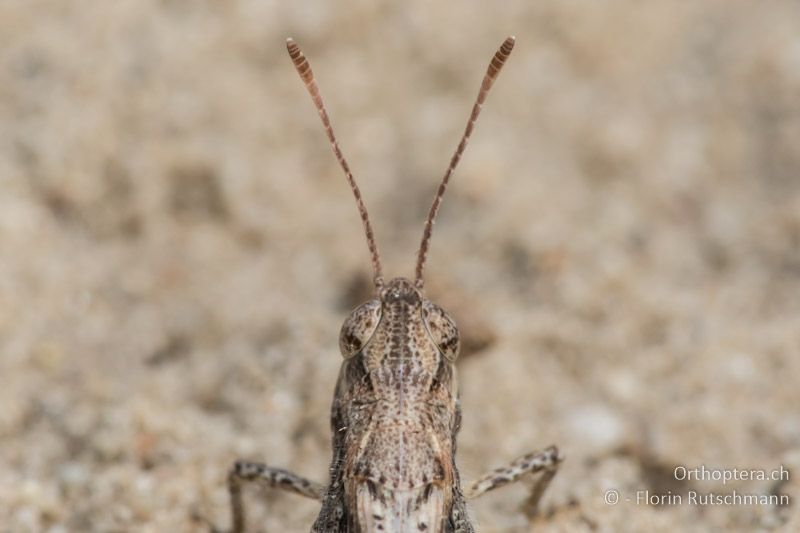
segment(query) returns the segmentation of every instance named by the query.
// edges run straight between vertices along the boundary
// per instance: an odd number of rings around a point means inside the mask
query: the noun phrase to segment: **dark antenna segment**
[[[383,284],[382,269],[378,250],[368,213],[357,185],[347,162],[342,153],[335,136],[330,121],[311,68],[306,58],[299,47],[290,37],[287,41],[287,49],[295,67],[311,97],[320,117],[335,155],[345,174],[354,196],[361,219],[363,224],[372,261],[374,284],[380,289]]]
[[[494,56],[489,65],[483,80],[464,133],[452,157],[448,168],[441,182],[429,212],[418,254],[415,275],[415,282],[418,288],[422,288],[424,284],[423,275],[432,233],[433,225],[445,192],[448,182],[462,155],[473,130],[476,121],[489,91],[510,54],[515,44],[515,36],[508,36]]]

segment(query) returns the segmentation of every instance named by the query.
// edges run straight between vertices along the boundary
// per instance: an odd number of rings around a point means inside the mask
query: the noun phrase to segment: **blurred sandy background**
[[[223,525],[228,520],[225,474],[235,457],[263,460],[323,481],[329,462],[328,409],[338,368],[337,331],[350,308],[369,296],[369,260],[356,209],[309,100],[285,53],[286,36],[296,38],[312,62],[342,144],[371,211],[388,276],[410,275],[425,213],[463,127],[488,60],[507,34],[517,35],[517,47],[492,93],[441,211],[429,260],[428,295],[453,312],[469,343],[460,365],[464,414],[458,461],[466,481],[522,453],[556,442],[567,457],[533,525],[517,512],[525,487],[508,488],[476,502],[471,509],[481,531],[798,531],[800,488],[800,24],[800,4],[793,2],[580,2],[448,3],[207,2],[126,0],[113,2],[6,1],[0,4],[0,531],[203,531],[189,516],[196,511]],[[313,502],[274,492],[247,496],[255,531],[307,531],[319,507]],[[647,506],[625,501],[641,489],[658,494],[735,490],[746,493],[791,495],[792,506]],[[790,482],[699,483],[675,481],[672,470],[678,464],[716,468],[791,468]],[[613,507],[602,502],[605,489],[619,489],[623,501]]]

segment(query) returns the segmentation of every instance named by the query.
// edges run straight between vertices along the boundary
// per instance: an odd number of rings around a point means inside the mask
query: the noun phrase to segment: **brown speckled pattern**
[[[340,334],[339,343],[340,350],[343,356],[347,358],[355,354],[362,348],[365,341],[370,338],[377,327],[381,314],[381,301],[376,299],[365,303],[354,310],[342,326]]]
[[[339,528],[348,531],[470,531],[455,524],[467,520],[454,460],[459,411],[454,361],[458,353],[458,331],[453,320],[439,307],[425,299],[420,289],[407,279],[395,278],[380,291],[379,297],[357,308],[343,325],[340,342],[345,360],[342,366],[332,411],[332,429],[335,437],[333,475],[315,530],[329,531],[331,518],[339,515]],[[357,509],[356,515],[350,516],[349,509]]]

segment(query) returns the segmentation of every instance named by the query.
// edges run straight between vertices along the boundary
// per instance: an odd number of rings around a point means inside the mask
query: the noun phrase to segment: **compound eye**
[[[339,341],[340,349],[343,357],[347,358],[351,357],[357,353],[365,346],[372,336],[376,329],[381,317],[381,304],[380,300],[376,299],[363,304],[355,309],[345,321],[341,329]]]
[[[427,329],[431,337],[447,360],[451,361],[455,361],[458,356],[460,347],[460,338],[458,329],[455,322],[443,309],[429,301],[425,300],[422,307],[423,318]]]

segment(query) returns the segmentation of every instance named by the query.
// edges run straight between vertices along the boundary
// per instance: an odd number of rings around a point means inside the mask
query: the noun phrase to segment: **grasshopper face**
[[[409,350],[416,353],[423,351],[429,353],[435,348],[446,360],[453,362],[457,358],[460,346],[458,330],[454,321],[443,309],[425,298],[421,290],[405,278],[395,278],[380,291],[379,297],[369,301],[356,308],[343,324],[340,335],[340,347],[343,357],[350,358],[371,344],[379,325],[383,323],[382,332],[390,324],[398,324],[394,326],[398,333],[408,333],[407,329],[399,326],[399,322],[414,323],[417,327],[413,329],[420,335],[416,337],[390,338],[393,343],[389,351],[400,357],[408,354]],[[424,336],[434,347],[427,346]],[[408,345],[412,340],[421,344]],[[368,351],[375,350],[375,344]],[[385,342],[385,338],[375,343]],[[385,316],[386,322],[382,323]]]
[[[344,358],[332,404],[333,456],[330,481],[322,499],[324,505],[311,531],[329,533],[406,533],[420,531],[432,533],[468,533],[474,530],[468,520],[455,461],[455,442],[460,423],[455,362],[459,349],[459,334],[456,325],[446,312],[423,296],[424,272],[434,221],[451,176],[465,148],[487,94],[513,48],[515,39],[509,36],[497,50],[487,70],[463,134],[435,196],[426,221],[418,254],[414,282],[400,277],[383,284],[381,262],[370,221],[360,191],[339,146],[310,65],[297,44],[288,39],[287,50],[314,103],[335,154],[351,188],[363,224],[372,262],[377,297],[354,310],[341,329],[339,346]]]
[[[344,360],[337,385],[332,413],[332,426],[335,437],[335,454],[342,462],[343,482],[339,496],[345,508],[358,510],[349,518],[348,531],[377,531],[396,532],[417,531],[444,532],[454,504],[462,505],[458,475],[454,463],[455,442],[460,416],[454,363],[459,349],[459,333],[454,321],[438,306],[425,298],[421,290],[406,278],[395,278],[380,290],[378,297],[358,307],[345,322],[341,330],[340,345]]]
[[[488,92],[515,45],[513,36],[506,39],[495,54],[487,70],[463,134],[431,205],[417,256],[414,282],[398,277],[384,285],[380,257],[369,217],[358,187],[339,146],[310,65],[294,40],[287,40],[287,50],[314,103],[336,157],[350,185],[360,215],[372,261],[377,296],[354,310],[342,325],[339,342],[343,360],[331,408],[333,453],[328,484],[322,485],[282,469],[247,461],[237,461],[228,476],[232,515],[231,533],[244,533],[245,515],[241,490],[244,482],[258,482],[322,501],[322,506],[311,533],[475,533],[468,516],[455,460],[456,440],[461,418],[455,364],[459,351],[459,332],[451,316],[424,296],[424,269],[435,219],[451,175],[459,162]],[[531,491],[528,503],[532,516],[562,457],[553,445],[542,452],[527,454],[475,481],[466,492],[469,499],[537,472],[544,472]]]

